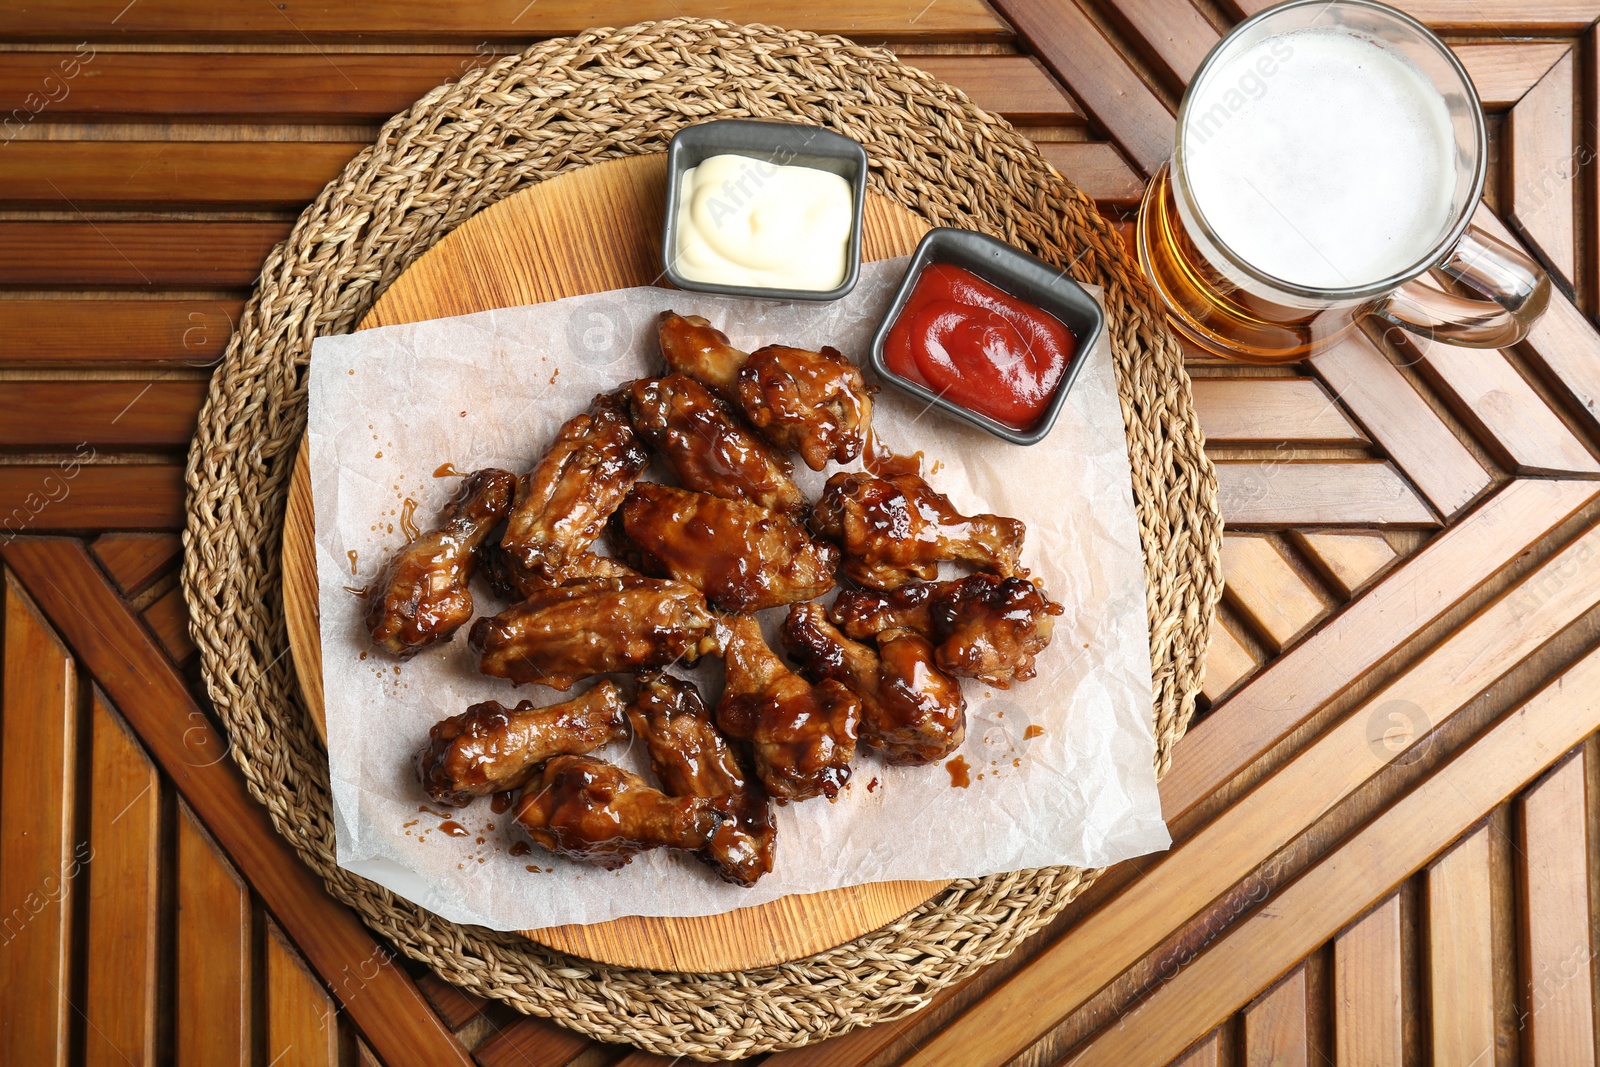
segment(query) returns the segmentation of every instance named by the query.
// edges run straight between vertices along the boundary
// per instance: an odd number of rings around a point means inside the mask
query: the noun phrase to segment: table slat
[[[177,1067],[222,1067],[227,1064],[251,1064],[252,979],[250,894],[248,888],[206,833],[187,804],[179,802],[175,873],[177,905],[174,984],[175,1024],[174,1050]]]
[[[265,940],[266,1028],[267,1062],[275,1067],[333,1067],[339,1063],[339,1031],[335,1004],[277,925],[268,921]]]
[[[1305,966],[1303,964],[1244,1012],[1244,1062],[1247,1067],[1306,1067],[1310,1061],[1307,1003],[1307,982]]]
[[[1429,992],[1430,996],[1431,1046],[1435,1062],[1465,1064],[1493,1062],[1495,1045],[1494,969],[1489,828],[1485,826],[1472,833],[1430,868],[1427,875]]]
[[[181,299],[131,300],[109,299],[0,299],[0,334],[6,341],[0,348],[0,367],[10,363],[80,364],[91,363],[190,363],[203,366],[220,357],[243,308],[243,299]]]
[[[1335,1062],[1339,1064],[1361,1064],[1373,1067],[1404,1067],[1403,954],[1400,896],[1393,895],[1338,936],[1334,941],[1333,1002]]]
[[[1318,568],[1324,577],[1342,597],[1349,598],[1394,560],[1397,554],[1380,533],[1335,533],[1316,531],[1292,531],[1290,537]]]
[[[1511,220],[1530,245],[1568,286],[1569,292],[1577,276],[1575,226],[1580,160],[1576,149],[1574,123],[1576,56],[1568,51],[1512,109],[1506,121],[1502,157],[1508,164],[1508,180],[1503,183]]]

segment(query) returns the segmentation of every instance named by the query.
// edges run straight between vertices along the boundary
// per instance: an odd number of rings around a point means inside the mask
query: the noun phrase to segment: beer
[[[1483,183],[1484,155],[1483,121],[1469,80],[1443,44],[1406,16],[1368,0],[1294,1],[1247,20],[1217,47],[1195,76],[1181,110],[1174,159],[1153,179],[1139,213],[1137,240],[1141,264],[1166,302],[1176,331],[1207,351],[1247,361],[1276,362],[1302,358],[1332,342],[1364,314],[1399,315],[1427,300],[1412,286],[1401,299],[1392,295],[1436,264],[1447,270]],[[1436,316],[1424,329],[1446,333]],[[1454,298],[1475,310],[1485,302]],[[1492,316],[1475,315],[1475,330]]]

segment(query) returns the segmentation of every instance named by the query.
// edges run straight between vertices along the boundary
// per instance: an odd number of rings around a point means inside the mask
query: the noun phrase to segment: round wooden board
[[[509,197],[469,219],[416,261],[381,296],[357,328],[391,325],[548,301],[564,297],[655,283],[659,277],[659,237],[663,223],[666,156],[654,154],[611,160],[581,168]],[[563,952],[608,963],[658,970],[701,972],[744,970],[804,958],[882,926],[925,901],[948,882],[884,882],[786,898],[714,916],[686,918],[630,917],[593,925],[572,925],[524,932],[533,940]],[[305,702],[325,740],[313,518],[307,450],[302,442],[289,491],[282,557],[283,591],[290,646]],[[929,226],[891,200],[868,194],[862,257],[869,260],[909,254]]]

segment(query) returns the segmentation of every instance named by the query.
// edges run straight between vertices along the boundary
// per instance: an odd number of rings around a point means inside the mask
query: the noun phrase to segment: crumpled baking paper
[[[601,392],[659,371],[655,331],[659,311],[703,314],[747,351],[771,342],[810,348],[831,344],[860,361],[906,267],[905,258],[865,264],[855,292],[832,305],[739,300],[645,287],[316,339],[311,362],[309,427],[330,772],[339,864],[452,921],[499,929],[527,929],[637,915],[702,916],[787,896],[891,879],[949,879],[1060,864],[1096,867],[1169,846],[1153,773],[1152,698],[1143,566],[1120,408],[1103,332],[1048,439],[1031,447],[1011,446],[886,387],[877,396],[873,422],[887,448],[927,455],[931,483],[966,513],[990,511],[1022,518],[1029,528],[1023,561],[1065,607],[1035,678],[1003,691],[967,680],[968,734],[960,754],[970,769],[970,785],[959,789],[945,766],[891,768],[862,747],[850,785],[834,803],[821,798],[779,808],[776,868],[752,890],[725,884],[693,857],[656,851],[613,873],[528,848],[508,815],[494,814],[486,797],[461,812],[432,804],[418,783],[412,760],[434,722],[482,700],[553,702],[571,696],[480,675],[462,629],[452,641],[401,664],[371,644],[364,627],[362,591],[405,540],[408,523],[427,530],[461,482],[435,471],[498,466],[520,474],[535,463],[559,426]],[[649,776],[642,745],[619,742],[600,753]],[[691,670],[710,704],[720,689],[720,663]],[[797,463],[797,479],[813,500],[826,477]],[[480,614],[500,610],[480,579],[474,584]],[[783,611],[764,613],[770,634]]]

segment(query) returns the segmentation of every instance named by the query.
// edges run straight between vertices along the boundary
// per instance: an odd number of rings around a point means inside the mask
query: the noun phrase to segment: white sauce
[[[712,284],[823,291],[840,286],[847,272],[847,250],[853,216],[853,195],[848,181],[837,175],[809,167],[777,165],[740,155],[726,154],[708,158],[684,173],[678,212],[676,271],[686,279]]]

